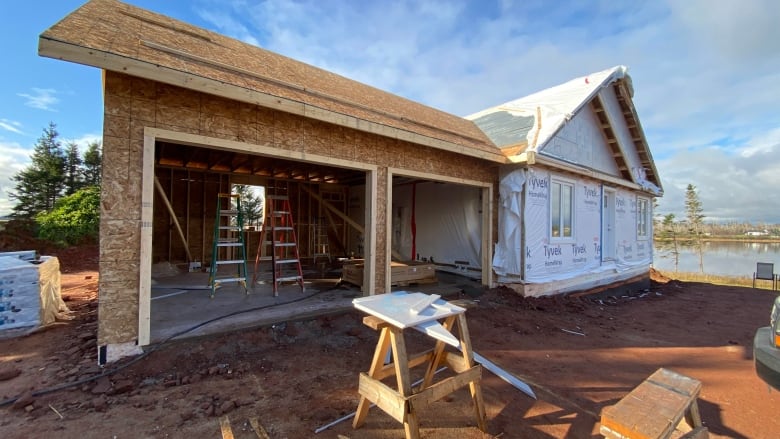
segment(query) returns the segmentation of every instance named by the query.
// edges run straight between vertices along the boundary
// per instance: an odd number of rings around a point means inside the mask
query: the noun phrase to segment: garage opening
[[[392,177],[392,195],[388,210],[391,214],[390,232],[391,236],[393,263],[391,269],[390,285],[395,289],[429,283],[437,283],[444,294],[462,293],[477,294],[489,283],[490,266],[487,248],[490,238],[489,200],[491,186],[458,179],[448,180],[432,180],[430,176],[395,173]]]
[[[342,283],[343,264],[364,258],[365,219],[367,171],[228,150],[157,140],[154,145],[154,186],[150,257],[149,342],[155,343],[179,336],[193,336],[251,326],[258,326],[350,307],[352,298],[362,295],[360,286]],[[268,224],[274,218],[292,229],[288,235],[270,234]],[[301,272],[302,282],[278,281],[289,278],[289,268]],[[223,233],[229,233],[228,240],[236,243],[223,250],[214,243],[223,241]],[[219,213],[236,209],[238,199],[241,213],[233,212],[227,220]],[[278,270],[280,261],[288,261],[286,271]],[[215,279],[233,279],[229,282],[215,282]],[[216,320],[198,329],[191,328]]]

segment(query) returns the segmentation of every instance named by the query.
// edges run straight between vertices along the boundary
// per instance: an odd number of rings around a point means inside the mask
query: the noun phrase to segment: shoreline
[[[759,244],[766,243],[780,243],[780,238],[767,238],[763,239],[747,238],[712,237],[704,237],[699,240],[703,242],[730,242],[753,243]],[[679,243],[688,243],[696,241],[696,239],[691,237],[686,236],[684,237],[677,237],[676,240]],[[654,237],[653,242],[674,242],[675,238],[664,238]]]

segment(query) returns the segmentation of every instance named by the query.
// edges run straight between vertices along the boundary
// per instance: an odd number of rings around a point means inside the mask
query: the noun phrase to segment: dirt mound
[[[650,270],[650,278],[653,282],[662,283],[667,283],[672,280],[672,279],[664,275],[652,267]]]

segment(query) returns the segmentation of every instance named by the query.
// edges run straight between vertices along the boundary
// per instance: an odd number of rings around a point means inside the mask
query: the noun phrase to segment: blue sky
[[[129,0],[134,4],[262,47],[443,110],[463,116],[587,74],[622,64],[628,66],[635,88],[634,100],[666,192],[657,212],[684,216],[684,188],[690,183],[697,186],[707,219],[780,223],[780,25],[780,2],[773,0],[732,1],[728,0],[650,1],[617,2],[609,0],[577,1],[512,0],[484,1],[351,1],[211,0],[175,1]],[[102,126],[101,78],[97,69],[37,56],[37,35],[83,3],[79,1],[49,0],[30,2],[5,2],[0,20],[0,33],[5,61],[0,84],[0,215],[9,212],[8,191],[14,187],[9,178],[27,164],[34,144],[50,121],[56,123],[62,139],[83,144],[100,137]]]

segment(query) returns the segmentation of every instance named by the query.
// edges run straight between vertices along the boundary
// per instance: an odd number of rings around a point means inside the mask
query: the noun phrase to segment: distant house
[[[646,281],[652,257],[652,199],[663,194],[657,171],[632,100],[633,88],[625,67],[620,66],[570,81],[566,83],[480,112],[469,116],[507,156],[511,163],[501,167],[499,191],[498,236],[493,264],[499,282],[531,296],[561,293],[629,281]]]
[[[766,230],[762,231],[749,231],[744,234],[747,236],[768,236],[769,234],[770,233]]]

